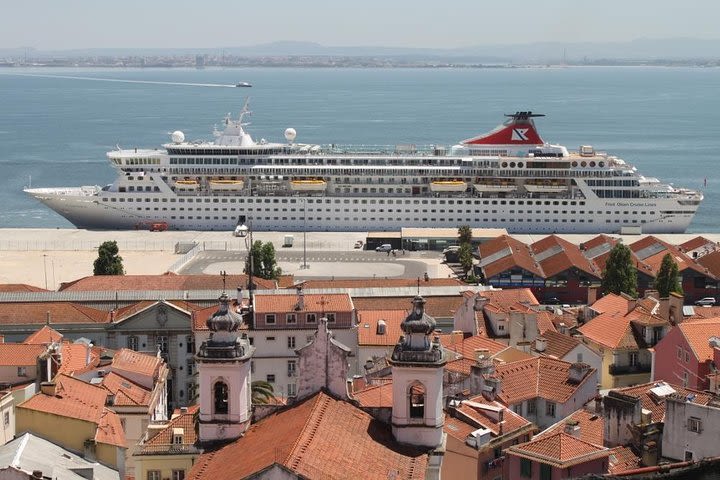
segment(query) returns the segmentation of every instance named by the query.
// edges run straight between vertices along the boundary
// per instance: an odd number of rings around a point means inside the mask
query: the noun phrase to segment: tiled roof
[[[700,265],[707,269],[714,275],[717,277],[720,276],[720,250],[716,250],[716,251],[709,253],[698,258],[697,261]]]
[[[531,249],[535,255],[538,262],[546,278],[552,277],[571,268],[576,268],[598,279],[601,277],[602,273],[596,265],[585,257],[578,246],[563,239],[555,235],[551,235],[530,245]],[[550,255],[547,254],[555,252]]]
[[[59,373],[72,374],[86,369],[89,367],[94,367],[98,365],[100,360],[100,355],[98,350],[88,346],[83,343],[71,343],[65,340],[61,345],[61,364],[59,369]]]
[[[117,351],[113,358],[111,366],[112,370],[119,370],[133,372],[150,377],[154,377],[163,362],[161,358],[156,356],[138,352],[125,348]]]
[[[717,248],[718,244],[702,236],[698,236],[685,242],[678,245],[678,246],[682,251],[687,252],[707,247],[708,250],[713,250]]]
[[[417,279],[409,278],[360,278],[356,279],[347,279],[321,280],[309,279],[300,283],[305,289],[344,288],[386,288],[413,287],[417,287]],[[421,286],[426,287],[452,286],[465,285],[465,283],[456,278],[430,278],[421,282]]]
[[[409,312],[412,306],[413,296],[404,296],[402,297],[353,297],[353,303],[357,311],[370,310],[401,310]],[[458,308],[461,306],[464,300],[460,294],[447,296],[428,296],[424,297],[426,301],[425,308],[426,313],[434,317],[453,317]]]
[[[41,328],[27,337],[22,343],[29,344],[49,344],[55,342],[60,342],[64,336],[58,332],[47,325],[46,325]]]
[[[536,306],[540,304],[537,299],[529,288],[515,288],[517,289],[494,290],[487,290],[478,292],[479,295],[488,299],[489,299],[489,304],[501,306],[505,305],[509,306],[518,303],[526,305],[531,305]]]
[[[502,380],[501,389],[499,397],[504,404],[511,405],[532,398],[539,397],[560,403],[566,402],[576,391],[582,385],[589,379],[595,370],[591,369],[579,384],[575,384],[569,381],[569,375],[570,363],[548,357],[535,357],[531,359],[496,365],[496,375]]]
[[[697,263],[691,258],[684,253],[677,247],[661,240],[653,236],[648,236],[629,245],[629,248],[637,255],[644,258],[639,258],[652,269],[653,275],[657,274],[659,270],[664,256],[669,253],[677,264],[679,273],[689,269],[704,274],[713,275],[705,270],[706,268]]]
[[[664,420],[665,410],[665,401],[664,397],[657,397],[650,392],[651,389],[661,385],[668,385],[674,389],[678,395],[686,397],[691,394],[694,395],[693,403],[701,405],[707,405],[713,397],[709,394],[696,390],[683,387],[665,382],[651,382],[649,383],[617,389],[618,392],[638,398],[640,397],[642,408],[652,412],[652,422],[660,422]]]
[[[369,385],[360,390],[353,392],[352,396],[358,403],[361,407],[372,408],[378,408],[382,407],[389,408],[393,406],[393,385],[391,381],[375,385]]]
[[[396,344],[403,333],[400,327],[400,325],[407,316],[407,312],[403,310],[382,310],[378,311],[357,311],[358,335],[358,345],[367,346],[392,346]],[[383,320],[385,324],[385,334],[378,333],[378,324],[379,320]]]
[[[441,342],[449,342],[442,345],[447,349],[454,351],[460,354],[464,357],[471,360],[475,361],[475,349],[488,350],[489,355],[493,356],[508,348],[508,345],[498,342],[486,337],[477,335],[464,338],[461,342],[457,343],[451,342],[452,337],[447,337],[441,336]]]
[[[104,388],[98,387],[66,375],[60,374],[55,377],[56,390],[54,397],[40,392],[16,407],[62,416],[74,418],[97,424],[98,428],[96,435],[96,440],[115,445],[124,446],[125,442],[124,434],[119,419],[116,414],[105,407],[107,392]]]
[[[640,457],[633,452],[631,448],[624,446],[618,446],[610,450],[611,454],[609,458],[609,473],[612,475],[617,475],[629,470],[631,470],[642,467],[642,462]]]
[[[144,454],[155,454],[173,450],[175,429],[182,428],[183,434],[182,445],[193,445],[198,439],[195,427],[195,419],[199,410],[199,406],[195,405],[188,408],[186,412],[178,412],[178,415],[171,419],[165,428],[163,429],[153,437],[140,445],[140,451]]]
[[[700,320],[689,322],[684,322],[678,325],[678,327],[692,349],[694,354],[700,363],[713,359],[713,349],[708,342],[711,337],[720,337],[720,318]]]
[[[618,313],[622,315],[627,314],[630,309],[630,300],[622,295],[617,295],[612,293],[608,293],[591,305],[592,310],[593,310],[600,314],[603,313]]]
[[[578,439],[562,431],[553,435],[547,436],[522,444],[510,447],[507,452],[523,457],[532,459],[542,463],[549,464],[561,468],[565,468],[610,455],[610,450]]]
[[[0,293],[8,293],[31,292],[47,292],[48,290],[30,285],[26,284],[0,284]]]
[[[481,244],[479,248],[483,272],[486,278],[491,278],[502,272],[512,268],[519,267],[539,277],[544,277],[543,271],[533,258],[531,254],[530,247],[519,241],[507,235],[503,235]],[[488,264],[483,264],[483,259],[491,259],[493,255],[500,257]],[[506,254],[502,254],[503,250]]]
[[[220,292],[223,288],[223,278],[218,275],[179,275],[171,273],[166,273],[162,275],[110,275],[88,276],[62,285],[60,290],[75,291],[143,291],[166,290],[216,290]],[[228,288],[232,290],[239,286],[246,289],[248,277],[244,275],[228,275],[226,279]],[[253,281],[258,289],[275,289],[275,281],[254,277]]]
[[[579,438],[584,441],[602,447],[604,444],[604,417],[600,415],[580,409],[536,435],[535,439],[553,435],[565,431],[566,425],[569,420],[577,422],[579,429]]]
[[[319,393],[300,403],[266,418],[251,426],[243,437],[219,449],[202,454],[187,476],[188,480],[230,478],[245,478],[274,464],[278,464],[305,478],[322,478],[327,479],[356,478],[386,480],[391,476],[396,479],[425,479],[428,454],[423,450],[399,445],[394,440],[388,426],[374,419],[368,414],[346,402],[337,400],[323,393]]]
[[[22,302],[18,303],[0,303],[0,324],[8,325],[21,324],[46,324],[49,318],[51,324],[98,323],[105,323],[108,319],[107,312],[77,304],[62,302]]]
[[[588,241],[583,243],[583,255],[593,261],[601,272],[605,270],[606,264],[612,248],[619,243],[618,239],[601,234]],[[639,259],[635,253],[631,249],[631,258],[638,272],[654,278],[654,272],[651,266]]]
[[[159,301],[142,301],[129,305],[120,308],[111,313],[111,320],[116,323],[127,319],[157,304],[166,304],[173,308],[189,312],[197,311],[203,309],[204,307],[193,303],[180,300],[172,300],[170,301],[163,300]]]
[[[469,424],[457,418],[446,416],[445,419],[443,429],[446,434],[455,438],[464,443],[469,435],[477,429],[477,427]]]
[[[686,318],[682,321],[687,322],[705,319],[712,319],[720,317],[720,306],[692,306],[693,311],[693,315]]]
[[[0,366],[31,366],[33,367],[37,365],[38,356],[42,354],[46,350],[46,346],[41,344],[26,344],[0,343]]]
[[[489,429],[495,436],[508,434],[532,425],[530,421],[517,414],[500,403],[495,401],[489,401],[480,395],[470,399],[462,401],[457,408],[458,416],[465,421],[469,421],[477,425],[476,429],[480,427]],[[502,422],[499,415],[493,412],[494,409],[501,409],[502,413]]]
[[[635,338],[629,317],[618,314],[605,313],[594,318],[579,328],[578,331],[591,341],[611,349],[638,349],[639,346]]]
[[[152,392],[144,387],[133,382],[113,372],[109,372],[103,379],[101,385],[109,392],[114,395],[113,406],[150,406]]]
[[[191,316],[192,327],[193,331],[209,331],[206,322],[211,315],[218,311],[219,305],[215,304],[208,307],[201,307],[192,311]],[[238,303],[235,299],[230,302],[230,308],[234,309],[235,312],[239,313]],[[244,307],[249,305],[249,299],[244,296],[243,301]],[[243,324],[242,328],[247,325]]]
[[[537,324],[539,333],[543,334],[546,332],[556,332],[557,330],[554,321],[555,316],[553,313],[546,311],[537,311]]]
[[[353,305],[348,294],[307,294],[303,295],[304,308],[297,310],[298,300],[298,295],[280,295],[254,294],[254,312],[257,313],[273,312],[288,313],[299,311],[318,312],[348,312],[353,310]]]
[[[562,359],[581,343],[579,339],[567,335],[561,334],[555,331],[547,331],[542,334],[546,341],[546,349],[540,353],[560,359]]]

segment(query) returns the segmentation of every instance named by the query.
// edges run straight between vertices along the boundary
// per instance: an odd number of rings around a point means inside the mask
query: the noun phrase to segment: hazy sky
[[[601,42],[624,41],[639,38],[672,38],[676,37],[719,38],[720,0],[434,0],[381,0],[344,1],[302,0],[298,1],[198,0],[1,0],[0,11],[3,19],[0,31],[0,48],[33,47],[44,50],[98,47],[205,47],[246,46],[283,40],[316,42],[328,46],[456,47],[491,44],[513,44],[545,41],[580,42]]]

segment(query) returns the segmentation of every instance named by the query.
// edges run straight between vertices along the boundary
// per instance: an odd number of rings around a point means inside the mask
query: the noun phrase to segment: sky
[[[79,48],[209,48],[256,45],[278,41],[296,41],[313,42],[328,46],[371,46],[441,48],[504,44],[520,44],[550,41],[569,42],[620,42],[643,38],[667,38],[688,37],[706,39],[719,39],[720,0],[434,0],[395,0],[331,1],[323,0],[279,1],[216,0],[206,1],[173,0],[3,0],[0,4],[0,13],[3,19],[0,31],[0,48],[30,47],[42,50],[62,50]]]

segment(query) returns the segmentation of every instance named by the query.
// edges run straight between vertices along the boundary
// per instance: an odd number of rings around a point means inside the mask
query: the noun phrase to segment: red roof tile
[[[542,334],[546,341],[546,348],[542,353],[555,358],[562,359],[581,343],[579,339],[553,331],[547,331]]]
[[[353,297],[352,301],[357,311],[388,310],[399,310],[409,312],[412,306],[413,296],[405,296],[401,297]],[[425,310],[428,314],[436,318],[441,317],[446,318],[453,317],[458,308],[461,306],[464,300],[461,294],[446,296],[425,296],[426,303]]]
[[[47,325],[46,325],[41,328],[27,337],[22,343],[29,344],[49,344],[55,342],[60,342],[64,336],[58,332]]]
[[[322,392],[292,407],[270,416],[251,426],[243,437],[219,449],[202,454],[189,473],[187,480],[229,478],[245,478],[274,464],[278,464],[305,478],[356,478],[386,480],[390,474],[397,479],[425,479],[427,463],[427,451],[399,445],[395,442],[388,427],[347,402],[336,400]],[[236,461],[240,455],[245,459],[241,462]]]
[[[343,288],[386,288],[413,287],[417,287],[417,279],[409,278],[357,278],[353,279],[318,280],[310,279],[299,283],[306,289]],[[421,282],[421,287],[440,286],[459,286],[467,284],[456,278],[430,278]],[[291,286],[295,288],[298,284]]]
[[[622,446],[611,449],[611,454],[609,458],[609,473],[613,475],[617,475],[629,470],[631,470],[642,467],[642,462],[640,457],[633,452],[631,448]]]
[[[720,250],[716,250],[716,251],[709,253],[698,258],[697,261],[701,266],[707,269],[714,275],[717,277],[720,276]]]
[[[602,273],[596,265],[585,257],[578,246],[563,239],[555,235],[550,235],[541,240],[530,245],[531,250],[536,256],[536,260],[542,257],[546,257],[538,261],[545,278],[552,277],[572,268],[576,268],[592,276],[596,279],[600,278]]]
[[[579,428],[579,438],[584,441],[602,447],[604,444],[604,417],[588,411],[580,409],[535,436],[535,439],[554,435],[561,432],[564,432],[568,421],[576,421]]]
[[[539,277],[545,277],[542,270],[532,257],[530,247],[512,237],[506,235],[502,235],[481,244],[479,248],[481,259],[481,263],[485,278],[491,278],[502,272],[512,268],[519,267]],[[493,255],[498,255],[502,257],[488,264],[483,264],[483,260],[491,257]],[[504,251],[508,254],[503,256],[499,253]]]
[[[307,294],[303,295],[304,308],[300,309],[296,308],[298,304],[298,296],[285,294],[254,294],[254,310],[255,314],[259,314],[270,312],[290,313],[298,311],[321,312],[349,312],[353,310],[353,304],[348,294]]]
[[[459,343],[452,342],[453,337],[449,337],[441,336],[441,342],[450,342],[442,344],[447,350],[451,350],[460,354],[464,357],[473,361],[476,360],[475,350],[488,350],[489,355],[493,356],[508,348],[508,345],[498,342],[486,337],[477,335],[465,338]]]
[[[61,344],[60,356],[61,354],[61,364],[59,369],[59,373],[72,374],[86,369],[89,367],[94,367],[98,365],[100,360],[100,356],[98,351],[82,343],[71,343],[66,341]]]
[[[147,291],[170,290],[216,290],[220,292],[223,288],[223,278],[218,275],[179,275],[171,273],[166,273],[162,275],[111,275],[89,276],[68,283],[62,284],[60,290],[75,291]],[[227,285],[233,291],[238,285],[247,290],[248,277],[244,275],[228,275],[226,279]],[[258,289],[272,289],[276,287],[275,281],[254,277],[253,281]]]
[[[686,339],[694,354],[700,363],[711,360],[713,360],[713,349],[708,342],[711,337],[720,337],[720,318],[715,318],[688,322],[684,322],[678,325],[682,334]]]
[[[46,346],[41,344],[26,344],[0,343],[0,366],[29,366],[36,367],[38,358],[42,353],[46,351]]]
[[[630,309],[630,302],[631,300],[621,295],[617,295],[612,293],[608,293],[591,305],[591,309],[600,314],[603,313],[617,313],[623,315],[627,314]]]
[[[408,313],[402,310],[384,310],[380,311],[357,311],[358,335],[358,345],[366,346],[370,345],[379,346],[392,346],[396,344],[403,333],[400,326],[403,320],[407,317]],[[378,323],[381,319],[385,325],[384,333],[379,333],[378,328]]]
[[[656,275],[660,268],[663,258],[666,254],[670,254],[677,265],[680,273],[687,270],[691,270],[712,276],[711,272],[706,272],[706,268],[696,262],[684,253],[679,248],[661,240],[653,236],[648,236],[629,245],[629,248],[637,255],[643,254],[641,260],[652,268],[652,276]],[[653,253],[647,256],[650,252],[651,248]]]
[[[549,436],[544,436],[538,439],[522,444],[510,447],[507,452],[543,463],[563,468],[611,455],[609,449],[586,442],[564,432],[560,432]]]
[[[126,440],[124,430],[122,426],[121,420],[119,415],[107,408],[103,408],[98,424],[96,432],[95,439],[98,442],[122,447],[126,447]]]
[[[33,292],[45,292],[50,291],[45,289],[26,284],[0,284],[0,292],[5,293],[10,293]]]
[[[195,427],[195,421],[200,408],[197,404],[188,408],[187,412],[180,412],[170,420],[166,427],[145,443],[140,444],[140,451],[144,454],[170,453],[176,448],[174,442],[174,435],[175,429],[181,428],[183,431],[182,445],[186,446],[193,445],[198,439]]]
[[[369,385],[357,391],[353,392],[352,397],[357,401],[360,406],[368,408],[379,408],[383,407],[388,408],[392,407],[393,403],[393,385],[391,380],[377,385]]]
[[[494,436],[507,435],[522,429],[532,426],[532,422],[524,418],[506,407],[500,403],[495,401],[489,401],[480,395],[468,400],[463,400],[457,408],[458,417],[465,421],[469,421],[480,427],[488,429],[492,432]],[[502,412],[502,421],[500,417]]]
[[[110,372],[103,378],[101,386],[114,395],[113,406],[149,406],[151,400],[152,392],[144,387],[129,380],[119,375],[114,372]]]
[[[635,338],[630,322],[630,318],[625,315],[605,313],[594,318],[579,328],[578,331],[583,334],[586,338],[598,344],[611,349],[620,349],[624,348],[637,350],[639,347]]]
[[[693,402],[700,405],[707,405],[713,397],[709,394],[696,390],[683,387],[665,382],[653,382],[644,384],[617,389],[618,392],[638,398],[640,397],[642,408],[651,411],[652,422],[663,422],[665,413],[665,401],[664,397],[657,397],[649,391],[657,386],[667,385],[673,388],[677,394],[686,397],[691,394],[695,396]]]
[[[708,252],[717,249],[718,244],[706,238],[701,236],[697,236],[677,246],[683,251],[688,252],[700,249],[707,250]]]
[[[53,324],[98,323],[104,323],[108,321],[107,312],[77,304],[62,302],[23,302],[19,303],[0,303],[0,324],[8,325],[23,324],[45,324],[49,321]]]
[[[163,362],[161,358],[156,356],[138,352],[125,348],[116,351],[112,361],[111,368],[114,370],[138,373],[138,374],[154,378]]]

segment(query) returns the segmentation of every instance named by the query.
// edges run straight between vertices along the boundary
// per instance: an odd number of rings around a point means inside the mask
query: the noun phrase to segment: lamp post
[[[249,304],[252,308],[253,300],[253,282],[254,260],[252,250],[253,243],[251,221],[249,221],[250,227],[244,224],[237,228],[238,236],[244,239],[246,248],[248,252],[248,286]]]
[[[48,287],[47,270],[46,266],[46,262],[47,254],[43,254],[44,273],[45,284],[45,288],[47,291]]]

